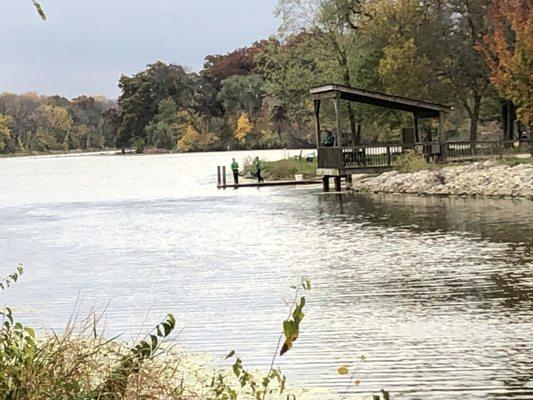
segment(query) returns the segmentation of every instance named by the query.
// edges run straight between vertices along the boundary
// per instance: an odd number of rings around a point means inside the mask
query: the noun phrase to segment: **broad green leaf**
[[[151,343],[151,349],[154,350],[158,347],[158,338],[154,335],[150,335]]]
[[[172,329],[172,330],[174,329],[176,324],[176,320],[173,314],[168,314],[167,318],[167,322],[168,322]]]
[[[233,349],[232,352],[231,350],[225,358],[226,360],[233,357],[235,355],[235,351]]]
[[[162,336],[166,337],[171,333],[172,329],[172,328],[168,323],[164,322],[162,325],[164,331],[164,335]]]
[[[295,321],[287,320],[283,322],[284,334],[287,340],[293,341],[297,339],[299,332],[299,327],[298,325]]]

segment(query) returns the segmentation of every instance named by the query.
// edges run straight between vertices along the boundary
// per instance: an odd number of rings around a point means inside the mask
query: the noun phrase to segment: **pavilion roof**
[[[330,84],[325,86],[315,87],[309,90],[315,100],[339,97],[343,100],[371,105],[414,113],[416,117],[423,118],[431,118],[438,117],[443,113],[451,112],[452,108],[441,104],[432,103],[373,91],[345,86],[336,84]]]

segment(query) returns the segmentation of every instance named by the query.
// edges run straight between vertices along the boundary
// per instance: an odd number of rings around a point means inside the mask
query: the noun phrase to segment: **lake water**
[[[356,366],[361,385],[350,390],[362,396],[385,387],[397,399],[533,399],[533,201],[524,201],[343,194],[323,194],[319,186],[228,190],[216,190],[216,166],[257,154],[270,159],[283,158],[283,151],[250,153],[219,153],[184,155],[130,156],[112,155],[0,159],[0,271],[3,275],[20,263],[25,264],[25,274],[15,287],[1,294],[2,303],[14,305],[21,319],[49,329],[61,329],[73,314],[105,309],[108,334],[125,333],[124,340],[133,340],[143,325],[147,329],[172,311],[182,332],[177,340],[185,349],[210,353],[217,360],[235,348],[248,366],[268,368],[287,309],[283,299],[292,299],[292,286],[303,276],[311,277],[314,288],[309,294],[300,339],[280,363],[292,384],[326,387],[342,393],[347,381],[336,373],[339,366],[355,362],[362,353],[368,358]]]

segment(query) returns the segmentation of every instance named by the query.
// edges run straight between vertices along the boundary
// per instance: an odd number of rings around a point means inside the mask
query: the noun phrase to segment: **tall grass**
[[[285,160],[271,161],[262,161],[263,168],[262,173],[263,177],[269,180],[294,180],[296,174],[300,174],[307,179],[315,177],[316,175],[317,164],[316,159],[312,162],[307,162],[306,160],[284,159]],[[252,177],[252,165],[252,160],[245,160],[244,167],[244,173],[245,177]]]
[[[276,365],[276,359],[292,349],[300,334],[300,325],[304,317],[305,297],[300,295],[300,291],[311,291],[311,282],[304,278],[300,285],[294,286],[294,298],[287,318],[284,322],[268,373],[249,370],[235,351],[231,351],[225,359],[234,361],[231,368],[215,367],[204,359],[200,360],[185,353],[172,344],[170,337],[176,326],[176,319],[170,314],[134,346],[121,341],[117,337],[106,339],[102,326],[105,310],[101,313],[91,312],[88,317],[80,319],[75,313],[62,333],[51,332],[42,339],[37,338],[34,330],[16,321],[10,307],[1,311],[2,323],[0,330],[0,399],[5,400],[211,400],[236,400],[240,399],[261,400],[297,400],[296,392],[286,389],[286,377]],[[0,280],[0,289],[8,288],[19,279],[24,270],[20,266],[15,272]],[[306,399],[326,398],[307,389]],[[351,377],[347,385],[354,384]]]

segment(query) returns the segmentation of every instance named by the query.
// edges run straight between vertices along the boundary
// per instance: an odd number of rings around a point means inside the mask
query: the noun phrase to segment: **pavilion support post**
[[[421,142],[420,141],[419,128],[418,117],[414,114],[413,113],[414,125],[414,133],[415,143]]]
[[[320,111],[321,101],[320,99],[316,99],[315,101],[314,99],[314,109],[315,123],[316,135],[317,149],[320,147],[321,143],[321,136],[320,115]]]
[[[340,192],[342,191],[341,182],[341,177],[339,176],[335,176],[334,179],[335,186],[335,190],[336,192]]]
[[[324,192],[328,192],[330,191],[329,182],[329,176],[325,175],[327,176],[323,176],[323,190]]]
[[[446,155],[447,149],[444,128],[444,115],[441,113],[439,113],[439,121],[438,134],[440,145],[440,153],[441,159],[444,163],[446,160]]]
[[[342,130],[341,112],[340,105],[340,94],[336,94],[338,95],[333,99],[336,116],[337,132],[337,146],[342,148],[343,145]]]

